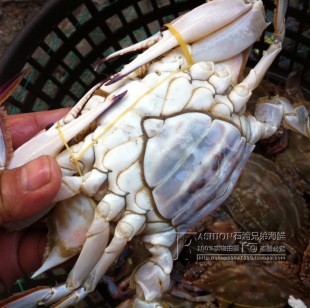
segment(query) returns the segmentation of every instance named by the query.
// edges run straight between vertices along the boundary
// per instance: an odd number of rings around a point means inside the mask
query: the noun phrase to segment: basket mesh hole
[[[73,68],[79,64],[80,63],[80,59],[78,58],[74,52],[70,51],[66,57],[65,57],[63,61],[69,68]]]
[[[147,38],[147,35],[144,29],[143,28],[142,26],[141,28],[133,32],[135,37],[138,40],[136,41],[140,41],[143,40]]]
[[[67,94],[61,103],[61,106],[64,107],[73,107],[75,104],[76,102],[69,96]]]
[[[151,4],[148,0],[143,0],[138,3],[138,4],[142,13],[145,14],[153,10],[153,8]]]
[[[25,99],[28,92],[24,87],[19,84],[14,90],[12,94],[12,95],[15,99],[21,103],[23,103]]]
[[[295,41],[289,38],[285,37],[283,41],[283,48],[288,51],[293,52],[294,47],[295,45]]]
[[[52,75],[59,81],[62,83],[65,81],[68,76],[68,73],[62,66],[58,65],[54,71]]]
[[[290,59],[287,58],[283,56],[280,56],[279,61],[279,67],[284,68],[282,69],[288,70],[289,68],[290,63]]]
[[[154,34],[160,30],[160,25],[158,21],[156,20],[150,23],[148,23],[148,27],[152,34]]]
[[[106,50],[105,50],[103,54],[105,57],[109,55],[115,51],[115,50],[112,46],[110,47]]]
[[[76,31],[75,27],[72,24],[69,20],[70,19],[65,18],[58,24],[58,28],[68,37]]]
[[[310,38],[310,24],[306,23],[305,23],[303,27],[302,34],[307,37]]]
[[[79,98],[80,98],[84,91],[84,88],[77,82],[76,82],[71,86],[70,91],[72,93]]]
[[[176,18],[175,17],[174,15],[169,15],[164,17],[163,18],[164,24],[169,23]]]
[[[49,46],[51,50],[56,51],[63,43],[61,39],[52,31],[51,32],[45,39],[44,42]]]
[[[86,83],[84,84],[89,85],[95,78],[95,77],[91,72],[89,69],[85,69],[83,73],[81,75],[81,79]]]
[[[81,5],[73,11],[73,15],[75,16],[78,21],[78,24],[83,24],[91,18],[91,15],[88,10],[84,4]],[[75,27],[78,25],[74,25]]]
[[[92,48],[86,40],[87,39],[83,39],[76,45],[76,49],[84,56],[86,56],[92,49]]]
[[[272,10],[267,10],[266,15],[267,13],[267,19],[266,17],[267,22],[269,22],[273,23],[274,19],[274,11]]]
[[[56,276],[64,275],[67,274],[66,270],[64,268],[60,268],[58,269],[52,270],[53,274]]]
[[[159,8],[165,6],[165,5],[169,5],[170,4],[169,0],[158,0],[157,3],[157,5]]]
[[[286,28],[292,31],[297,32],[299,27],[299,22],[298,20],[294,18],[289,16],[286,21]]]
[[[113,16],[106,20],[106,22],[111,31],[114,32],[120,27],[121,27],[122,24],[118,16],[117,15],[113,15]]]
[[[122,13],[125,18],[127,22],[129,22],[137,18],[138,17],[136,12],[133,6],[132,5],[127,8],[123,10],[122,9]]]
[[[54,98],[57,93],[58,89],[58,88],[51,80],[47,80],[47,81],[44,86],[42,90],[45,93],[49,96],[53,98]]]
[[[303,9],[303,5],[304,1],[302,0],[292,0],[290,1],[289,2],[289,6],[290,6],[294,8],[296,8],[301,10]]]
[[[46,273],[43,273],[39,275],[32,279],[39,280],[44,279],[48,277]],[[35,274],[33,273],[35,272],[31,273],[31,275]]]
[[[264,42],[269,43],[267,44],[271,44],[274,40],[274,33],[267,31],[265,31]]]
[[[119,43],[123,49],[124,48],[127,47],[133,44],[133,43],[129,36],[126,36],[125,38],[120,41],[119,42]]]
[[[26,75],[26,78],[23,78],[27,81],[25,82],[32,81],[36,81],[39,77],[40,79],[41,73],[41,72],[33,68],[30,72],[29,75]]]
[[[41,47],[38,47],[32,55],[31,58],[38,62],[44,67],[48,61],[49,61],[50,57]]]
[[[32,110],[35,112],[40,111],[44,111],[49,109],[49,105],[46,103],[41,99],[37,98],[33,106]]]
[[[252,49],[251,54],[250,52],[250,57],[248,57],[252,60],[258,61],[259,59],[259,49]]]
[[[21,110],[17,107],[13,105],[7,101],[5,101],[2,106],[3,106],[8,115],[16,114],[20,114],[21,112]]]
[[[99,0],[97,1],[93,1],[93,3],[99,11],[105,8],[106,7],[111,6],[109,5],[114,4],[109,2],[111,1],[107,0]]]
[[[99,27],[96,27],[93,31],[89,33],[89,35],[93,42],[97,45],[102,42],[105,38],[105,36]]]
[[[309,47],[307,47],[307,46],[303,44],[299,44],[298,47],[297,54],[303,58],[306,59],[309,53]]]

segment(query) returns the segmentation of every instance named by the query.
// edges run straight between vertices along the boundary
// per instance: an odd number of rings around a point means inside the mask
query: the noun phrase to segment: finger
[[[40,231],[20,231],[9,233],[7,233],[5,229],[1,228],[0,229],[0,294],[11,286],[18,279],[28,273],[36,271],[42,264],[46,245],[47,243],[46,232]],[[71,266],[76,259],[72,259],[68,261],[58,266],[58,267]]]
[[[1,249],[0,258],[0,293],[1,293],[15,282],[19,278],[25,275],[26,272],[35,271],[42,263],[45,247],[47,243],[46,234],[45,232],[37,232],[29,231],[31,232],[20,231],[9,233],[5,232],[7,230],[0,228],[0,245]]]
[[[25,274],[23,267],[27,270],[32,269],[34,270],[39,267],[42,262],[42,260],[46,244],[46,234],[41,232],[31,232],[27,234],[23,231],[8,233],[3,229],[0,229],[0,245],[1,249],[0,258],[0,294],[11,285],[19,278]],[[22,238],[29,247],[28,249],[23,243]],[[27,263],[31,257],[30,264]]]
[[[70,108],[66,108],[57,110],[38,112],[25,114],[21,114],[8,116],[8,120],[11,132],[13,146],[14,150],[29,140],[42,130],[45,129],[48,124],[54,123],[59,120],[63,117],[69,112]]]
[[[50,156],[42,156],[21,167],[2,172],[0,176],[0,226],[4,223],[18,221],[35,215],[51,203],[60,188],[62,175],[60,168],[55,159]]]

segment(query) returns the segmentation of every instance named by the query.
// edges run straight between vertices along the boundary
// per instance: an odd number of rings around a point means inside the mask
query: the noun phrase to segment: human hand
[[[42,156],[19,168],[3,171],[0,175],[0,294],[9,287],[19,278],[27,273],[37,270],[42,264],[43,256],[47,242],[46,236],[47,232],[44,225],[37,223],[24,230],[8,233],[5,228],[1,227],[4,223],[13,222],[30,217],[39,212],[51,203],[59,189],[61,184],[61,171],[55,159],[50,156]],[[58,110],[9,116],[9,123],[11,131],[13,147],[15,149],[22,145],[43,129],[50,123],[53,123],[60,119],[67,113],[69,109],[62,109]]]

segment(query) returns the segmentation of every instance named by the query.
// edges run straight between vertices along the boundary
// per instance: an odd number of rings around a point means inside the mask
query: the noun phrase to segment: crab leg
[[[232,0],[228,1],[220,0],[215,0],[213,1],[202,5],[175,20],[171,23],[175,29],[179,32],[186,43],[190,44],[201,39],[231,23],[245,13],[251,9],[252,5],[251,3],[246,4],[244,0]],[[177,39],[172,35],[170,31],[163,31],[156,34],[150,38],[118,52],[112,54],[102,60],[98,65],[117,56],[130,52],[147,48],[151,46],[148,50],[138,57],[128,65],[118,74],[107,85],[111,84],[119,80],[138,68],[178,45]],[[234,55],[240,54],[241,50]]]
[[[22,146],[15,152],[13,157],[8,166],[9,169],[16,168],[42,155],[50,155],[55,157],[63,147],[64,143],[59,134],[57,122],[48,130],[43,132]],[[83,107],[95,92],[101,85],[101,83],[90,90],[83,98],[60,122],[62,133],[67,143],[69,141],[92,122],[100,115],[124,97],[127,92],[124,92],[99,105],[95,108],[80,116],[79,114]]]
[[[0,109],[0,150],[1,148],[0,155],[0,170],[4,170],[4,169],[10,160],[13,155],[13,149],[11,139],[10,131],[7,119],[7,115],[2,106]],[[22,79],[31,68],[30,67],[16,76],[0,87],[0,107],[4,102],[11,94],[18,85]]]
[[[251,95],[251,93],[260,83],[274,60],[281,50],[282,48],[282,43],[285,33],[285,22],[284,18],[286,10],[288,4],[288,0],[277,0],[277,7],[275,17],[275,41],[271,44],[262,58],[254,68],[250,72],[248,76],[239,84],[232,90],[228,97],[234,106],[234,112],[239,114],[243,110],[247,102]]]
[[[75,289],[81,286],[104,252],[108,242],[110,232],[109,221],[115,220],[123,213],[125,206],[125,201],[124,197],[109,193],[103,199],[96,208],[94,220],[87,234],[87,239],[78,260],[69,275],[67,281],[67,285],[71,288]],[[89,258],[89,251],[92,251],[92,259]]]
[[[250,115],[246,116],[243,115],[239,116],[234,114],[232,119],[237,125],[246,137],[248,142],[254,144],[260,139],[268,138],[276,132],[280,126],[281,122],[288,128],[297,132],[309,138],[310,138],[310,120],[306,107],[302,105],[292,106],[285,98],[275,97],[272,99],[264,98],[259,101],[255,111],[254,117]]]

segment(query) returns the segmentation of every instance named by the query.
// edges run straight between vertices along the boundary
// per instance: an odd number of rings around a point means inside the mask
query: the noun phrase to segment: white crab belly
[[[176,227],[179,232],[184,232],[222,203],[227,198],[235,184],[254,146],[246,143],[246,139],[242,137],[240,131],[230,123],[220,120],[214,120],[205,113],[190,112],[166,119],[158,133],[147,141],[143,164],[145,179],[152,191],[152,195],[158,211],[163,217],[172,221],[172,225]]]

